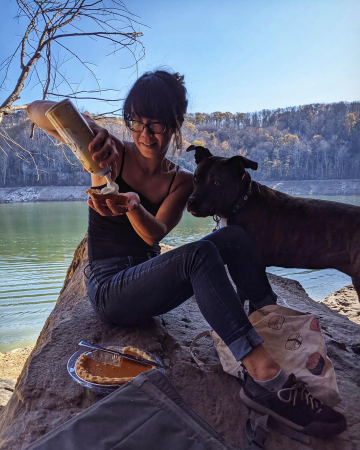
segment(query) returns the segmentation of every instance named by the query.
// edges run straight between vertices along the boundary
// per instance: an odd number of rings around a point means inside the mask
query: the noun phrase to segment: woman
[[[276,296],[269,285],[264,268],[255,253],[252,242],[241,227],[231,226],[216,231],[197,242],[188,244],[161,255],[159,243],[180,221],[188,198],[192,191],[192,174],[166,158],[171,140],[181,149],[181,128],[187,108],[186,90],[181,76],[163,71],[147,72],[135,82],[124,103],[124,117],[134,142],[123,142],[88,118],[87,119],[96,136],[90,147],[101,167],[112,166],[112,177],[120,187],[119,191],[130,199],[128,208],[117,206],[109,199],[105,207],[95,200],[90,200],[88,239],[90,269],[88,293],[95,310],[102,319],[120,325],[134,325],[175,308],[194,294],[201,311],[207,321],[229,347],[237,360],[241,360],[249,373],[243,391],[243,400],[253,407],[276,416],[295,428],[321,436],[342,432],[347,423],[341,414],[315,400],[292,376],[288,377],[262,346],[262,340],[254,330],[245,313],[238,295],[230,283],[224,265],[228,267],[229,272],[241,296],[248,299],[256,309],[276,302]],[[27,108],[31,120],[54,136],[61,140],[44,114],[54,102],[34,102]],[[104,187],[104,179],[92,175],[92,187]]]

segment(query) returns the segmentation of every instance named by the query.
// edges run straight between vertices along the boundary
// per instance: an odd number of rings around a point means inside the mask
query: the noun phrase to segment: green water
[[[0,204],[0,351],[5,351],[34,344],[59,295],[67,269],[72,261],[74,251],[86,232],[87,226],[87,202],[45,202],[43,203],[24,203]],[[315,299],[321,299],[343,286],[351,283],[350,278],[334,270],[312,270],[269,268],[270,272],[300,281],[311,297]],[[176,246],[197,240],[210,232],[214,226],[212,218],[198,219],[185,212],[179,225],[162,241],[166,244]],[[322,197],[318,198],[360,205],[360,196]]]
[[[39,203],[22,203],[0,204],[0,351],[6,351],[34,344],[59,295],[67,269],[71,263],[75,249],[86,233],[88,218],[88,207],[86,202],[43,202]],[[186,212],[179,226],[162,242],[171,245],[179,245],[196,240],[209,233],[213,227],[212,219],[196,219]]]

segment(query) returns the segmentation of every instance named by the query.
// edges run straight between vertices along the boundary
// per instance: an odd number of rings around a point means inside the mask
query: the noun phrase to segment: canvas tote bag
[[[268,305],[252,313],[248,318],[256,331],[264,341],[263,346],[288,375],[292,373],[305,382],[310,393],[327,405],[333,407],[341,401],[336,380],[334,368],[327,354],[325,343],[318,320],[314,315],[305,313],[278,305]],[[190,351],[197,364],[205,370],[214,371],[222,370],[240,379],[244,379],[245,369],[240,361],[236,361],[230,350],[214,330],[207,330],[195,337],[190,347]],[[205,364],[194,355],[194,345],[196,341],[206,335],[211,336],[220,360],[220,364],[211,365]]]

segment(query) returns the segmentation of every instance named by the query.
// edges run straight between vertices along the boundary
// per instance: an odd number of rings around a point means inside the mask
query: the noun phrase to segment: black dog
[[[195,150],[195,160],[198,166],[194,175],[194,191],[188,201],[188,211],[196,217],[216,216],[227,218],[229,225],[236,224],[244,228],[254,242],[257,251],[266,267],[275,266],[290,268],[323,269],[333,268],[351,276],[356,291],[360,300],[360,207],[335,202],[300,198],[295,198],[267,187],[251,180],[250,174],[244,169],[257,170],[257,163],[241,156],[227,158],[213,156],[207,148],[192,145],[186,151]]]

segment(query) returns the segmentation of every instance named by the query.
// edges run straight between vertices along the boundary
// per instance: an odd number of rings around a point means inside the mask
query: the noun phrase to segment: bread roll
[[[123,195],[114,193],[102,194],[100,190],[98,189],[89,189],[85,192],[93,199],[95,199],[99,201],[101,205],[106,206],[107,206],[106,201],[108,199],[112,200],[116,205],[121,206],[127,207],[128,205],[128,197]]]

